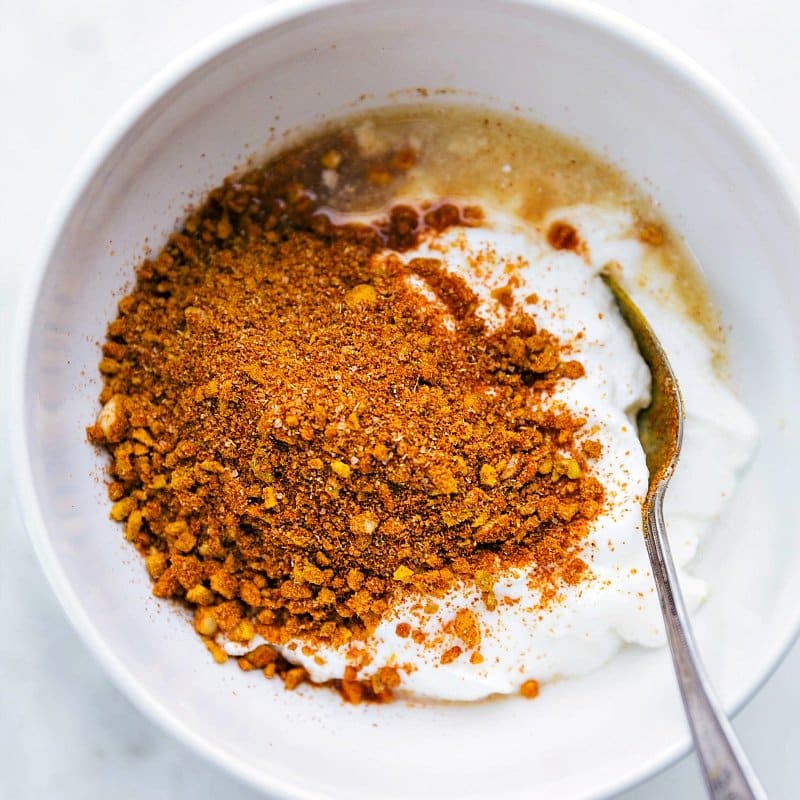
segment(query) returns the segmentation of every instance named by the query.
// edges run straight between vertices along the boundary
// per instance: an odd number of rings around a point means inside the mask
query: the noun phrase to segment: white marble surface
[[[66,621],[35,560],[10,493],[4,428],[0,436],[0,618],[4,627],[0,655],[0,798],[129,799],[211,800],[218,797],[253,799],[259,795],[204,761],[142,717],[110,683]],[[26,273],[51,200],[91,137],[117,108],[141,84],[172,57],[214,29],[263,3],[253,0],[32,0],[14,3],[0,3],[0,96],[3,105],[0,132],[0,218],[4,250],[0,260],[0,330],[7,331],[13,314],[15,293]],[[800,64],[800,6],[791,0],[606,0],[606,4],[636,19],[672,40],[718,77],[756,113],[800,170],[800,116],[796,78]],[[735,725],[772,798],[800,797],[800,688],[794,678],[800,669],[800,648],[797,644],[753,701],[740,713]],[[703,797],[702,787],[693,760],[687,759],[621,797],[627,800]],[[0,375],[7,375],[6,335],[0,346]],[[0,416],[5,420],[6,386],[0,383]]]

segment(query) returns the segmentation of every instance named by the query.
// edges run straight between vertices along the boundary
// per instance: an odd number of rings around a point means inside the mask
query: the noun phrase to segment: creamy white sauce
[[[626,211],[577,206],[553,211],[539,230],[499,213],[488,213],[481,228],[454,228],[428,238],[402,258],[436,257],[468,282],[481,299],[478,312],[491,325],[500,325],[506,313],[490,293],[508,281],[505,265],[524,259],[514,300],[535,318],[538,326],[573,344],[575,356],[585,367],[585,377],[560,384],[553,398],[587,419],[586,429],[604,445],[602,454],[593,465],[593,472],[606,488],[607,508],[592,524],[581,555],[590,567],[590,577],[575,586],[564,586],[561,600],[537,609],[538,593],[528,588],[527,570],[511,570],[496,582],[497,610],[488,611],[476,590],[454,590],[441,601],[435,614],[421,615],[416,597],[395,606],[359,650],[371,658],[358,677],[365,678],[384,665],[409,666],[402,674],[403,690],[417,696],[453,700],[476,700],[492,694],[515,692],[526,679],[542,681],[584,673],[603,665],[625,642],[654,647],[664,644],[664,633],[641,529],[641,504],[647,485],[647,470],[633,417],[649,400],[650,374],[598,271],[610,260],[621,264],[623,283],[647,316],[667,351],[684,395],[687,415],[682,456],[667,497],[665,517],[688,608],[697,608],[706,593],[706,585],[685,570],[734,487],[737,472],[749,459],[757,440],[753,420],[713,369],[713,347],[702,330],[675,307],[662,302],[673,279],[652,250],[633,235],[633,221]],[[352,648],[321,647],[309,656],[290,646],[281,649],[287,658],[305,667],[315,682],[342,677],[346,665],[360,662]],[[442,652],[461,642],[453,635],[442,635],[441,628],[462,608],[470,608],[480,621],[482,664],[470,664],[470,649],[450,664],[441,664]],[[550,220],[565,220],[576,228],[587,248],[582,255],[552,249],[543,234]],[[420,645],[395,633],[400,621],[427,632],[429,640]],[[472,264],[479,255],[483,271],[492,263],[492,270],[477,280]],[[246,649],[228,642],[230,653],[242,653]],[[540,299],[533,305],[524,300],[534,292]]]

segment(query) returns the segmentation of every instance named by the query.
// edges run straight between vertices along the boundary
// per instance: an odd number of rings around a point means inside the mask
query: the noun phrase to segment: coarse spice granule
[[[99,369],[103,376],[102,411],[87,436],[109,452],[111,514],[144,557],[158,597],[180,599],[195,610],[195,627],[218,662],[228,658],[217,638],[247,645],[257,633],[272,644],[323,642],[335,646],[365,640],[397,599],[412,593],[436,598],[461,583],[477,583],[488,609],[494,608],[493,576],[509,567],[533,564],[543,603],[554,600],[562,583],[578,583],[588,569],[579,556],[580,543],[603,504],[603,488],[590,472],[601,445],[582,435],[583,420],[540,402],[557,382],[583,376],[582,365],[569,357],[569,345],[537,327],[531,315],[509,307],[502,327],[490,330],[475,313],[479,300],[467,284],[434,259],[403,261],[392,253],[412,247],[426,230],[480,224],[480,210],[442,203],[416,208],[396,206],[372,226],[335,223],[325,208],[321,174],[350,156],[342,141],[287,155],[216,189],[155,258],[140,263],[135,288],[119,302],[119,316],[110,323]],[[351,667],[338,686],[346,700],[388,699],[401,681],[397,670],[387,666],[366,682]],[[239,658],[240,667],[279,675],[291,689],[308,676],[266,644]],[[407,151],[361,165],[366,181],[400,172],[414,159]],[[480,661],[475,620],[463,615],[454,626],[474,664]],[[439,302],[425,302],[408,280],[423,280]],[[460,645],[445,653],[443,664],[461,655]]]

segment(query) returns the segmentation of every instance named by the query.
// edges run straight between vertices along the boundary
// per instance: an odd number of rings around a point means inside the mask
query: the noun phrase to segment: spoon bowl
[[[602,6],[580,0],[401,0],[288,0],[267,4],[175,61],[136,96],[91,145],[41,235],[27,293],[19,300],[17,341],[9,374],[10,468],[31,540],[68,620],[110,677],[136,707],[195,751],[274,797],[407,800],[423,791],[430,800],[506,800],[606,798],[661,770],[688,750],[690,739],[662,649],[626,647],[603,668],[551,686],[532,704],[523,698],[485,704],[344,706],[335,694],[291,692],[233,666],[224,670],[199,652],[195,630],[151,595],[151,579],[109,518],[101,461],[86,444],[84,426],[97,411],[97,346],[146,244],[166,240],[189,201],[222,181],[247,154],[263,159],[295,132],[359,109],[411,102],[469,104],[519,113],[577,139],[615,164],[656,199],[660,210],[700,263],[728,334],[730,382],[758,423],[761,444],[723,515],[724,535],[707,536],[692,572],[712,589],[695,622],[709,670],[729,713],[742,706],[766,678],[800,631],[800,509],[796,501],[800,456],[797,398],[800,394],[800,269],[800,210],[791,170],[758,124],[708,76],[664,42]],[[690,414],[690,386],[678,373]],[[687,423],[683,452],[687,456],[693,428]]]

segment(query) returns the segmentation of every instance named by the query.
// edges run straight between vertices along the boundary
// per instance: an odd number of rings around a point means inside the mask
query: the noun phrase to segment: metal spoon
[[[623,318],[630,328],[652,375],[652,403],[638,415],[637,425],[650,476],[648,490],[642,509],[645,541],[653,572],[677,679],[709,797],[715,800],[766,800],[766,794],[751,767],[713,691],[700,659],[690,626],[669,547],[663,516],[663,499],[680,454],[684,413],[681,393],[665,352],[648,322],[612,273],[617,265],[609,264],[601,276],[615,297]]]

